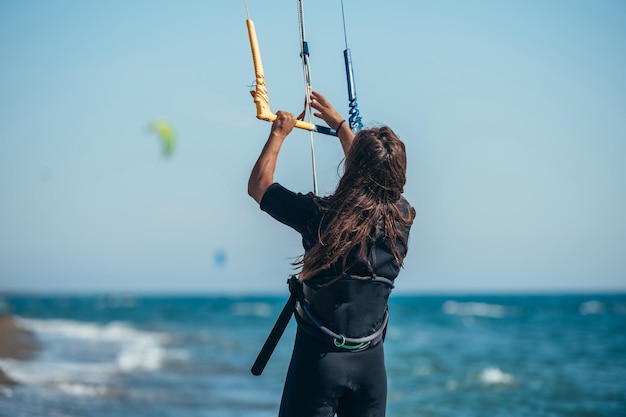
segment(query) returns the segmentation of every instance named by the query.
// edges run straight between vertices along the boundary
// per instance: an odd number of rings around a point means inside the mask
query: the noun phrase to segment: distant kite
[[[160,140],[162,145],[162,152],[164,157],[169,157],[173,154],[175,146],[176,138],[175,133],[173,127],[169,122],[163,121],[156,121],[150,125],[151,130],[158,134]]]
[[[217,249],[214,253],[213,257],[213,261],[215,266],[221,269],[222,268],[226,266],[228,255],[227,257],[227,252],[223,249]]]

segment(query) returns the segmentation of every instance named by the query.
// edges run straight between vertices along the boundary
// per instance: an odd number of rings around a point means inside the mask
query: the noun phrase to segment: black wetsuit
[[[301,309],[295,314],[298,324],[296,339],[283,393],[279,417],[330,417],[336,414],[340,417],[380,417],[385,415],[387,391],[387,383],[383,344],[379,339],[359,349],[348,349],[336,346],[315,328]],[[367,258],[351,267],[340,279],[335,280],[341,275],[339,265],[304,282],[304,292],[310,307],[320,322],[338,334],[354,337],[363,337],[373,333],[381,327],[381,319],[386,314],[387,302],[394,281],[400,270],[390,250],[383,232],[374,237],[374,243],[367,251]],[[260,204],[261,208],[277,220],[293,228],[302,235],[305,250],[311,248],[317,238],[318,230],[322,221],[322,211],[317,203],[324,204],[324,200],[309,194],[295,193],[276,183],[267,188]],[[411,205],[403,198],[400,205],[408,211]],[[382,278],[390,284],[370,279],[374,277]],[[407,227],[401,230],[407,239],[409,231]],[[405,247],[398,241],[401,252],[405,253]],[[329,280],[335,281],[328,286]]]

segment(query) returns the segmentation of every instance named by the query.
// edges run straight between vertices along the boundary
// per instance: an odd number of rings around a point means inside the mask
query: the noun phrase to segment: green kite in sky
[[[162,152],[165,157],[169,157],[173,154],[176,140],[176,136],[173,127],[169,122],[163,121],[155,121],[151,126],[151,130],[155,132],[159,135],[160,140],[162,144]]]

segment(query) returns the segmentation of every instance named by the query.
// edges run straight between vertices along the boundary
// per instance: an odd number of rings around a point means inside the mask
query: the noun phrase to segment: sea
[[[0,309],[12,314],[17,324],[32,331],[42,347],[32,360],[0,359],[0,368],[21,385],[0,387],[0,416],[7,417],[129,417],[276,417],[294,339],[295,321],[291,322],[261,377],[250,374],[250,367],[288,296],[279,294],[274,296],[156,296],[118,295],[62,296],[26,295],[0,296]],[[387,416],[394,417],[457,417],[626,416],[626,294],[438,295],[392,295],[390,302],[390,321],[385,343],[389,387]]]

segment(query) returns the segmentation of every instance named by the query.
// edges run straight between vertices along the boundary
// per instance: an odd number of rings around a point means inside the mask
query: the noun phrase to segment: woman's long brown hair
[[[336,264],[340,264],[342,275],[352,265],[347,263],[349,254],[356,252],[355,262],[363,257],[378,231],[384,231],[390,248],[398,266],[402,266],[405,253],[401,253],[398,241],[408,250],[408,243],[401,229],[411,226],[415,216],[415,210],[399,207],[406,179],[406,153],[404,144],[388,126],[361,130],[356,136],[345,158],[344,173],[334,194],[325,198],[323,204],[318,204],[323,212],[323,219],[320,223],[317,242],[308,250],[296,265],[302,265],[300,280],[306,280]]]

